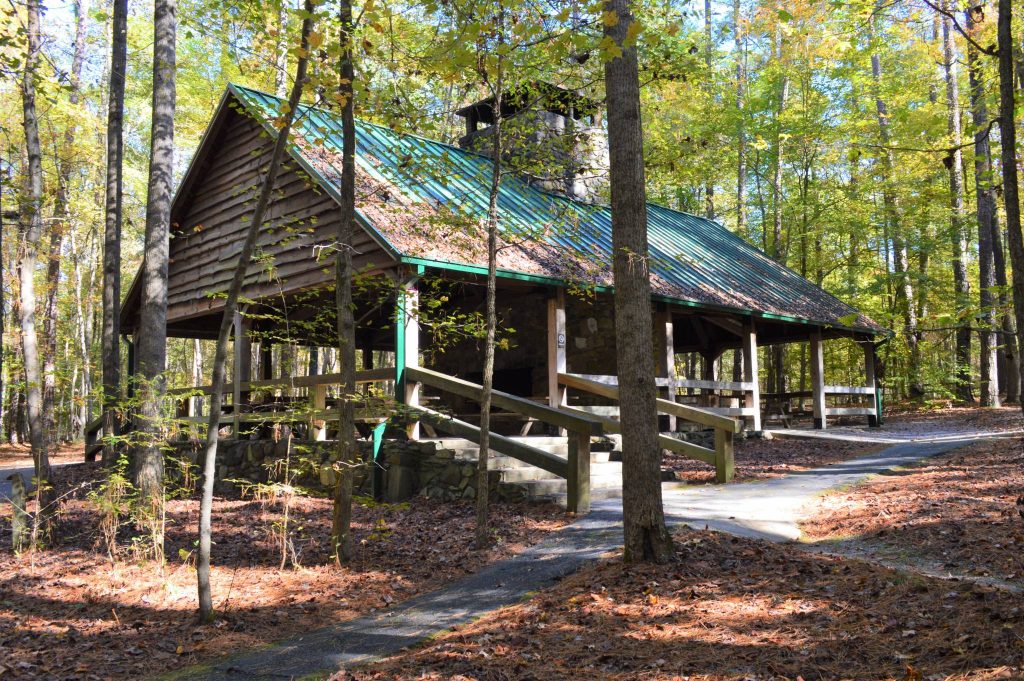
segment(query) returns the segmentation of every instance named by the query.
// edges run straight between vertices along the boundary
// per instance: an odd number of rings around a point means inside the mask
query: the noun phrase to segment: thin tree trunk
[[[275,92],[278,97],[284,98],[288,93],[287,73],[288,51],[287,29],[288,23],[288,0],[279,0],[280,4],[277,15],[277,35],[275,45]]]
[[[127,61],[127,0],[112,0],[112,52],[110,66],[106,139],[107,153],[103,263],[103,284],[102,361],[103,383],[103,432],[108,439],[118,432],[119,426],[115,411],[120,398],[121,369],[120,356],[120,310],[121,284],[120,277],[121,257],[123,122],[126,65]],[[108,464],[113,462],[116,455],[112,446],[104,446],[103,457]]]
[[[200,514],[200,542],[197,563],[197,577],[201,620],[207,621],[214,617],[210,581],[211,517],[222,393],[226,377],[227,343],[256,241],[272,196],[279,169],[284,158],[293,121],[300,103],[305,81],[309,47],[309,37],[313,25],[314,7],[311,0],[306,0],[301,37],[301,54],[296,67],[296,77],[289,99],[289,108],[284,117],[261,189],[238,259],[235,270],[227,295],[219,329],[214,358],[210,406],[204,455],[203,480]]]
[[[914,290],[909,274],[909,262],[906,244],[901,236],[903,228],[900,208],[893,187],[894,163],[889,126],[889,112],[881,90],[883,75],[880,56],[873,46],[870,56],[880,142],[884,146],[881,154],[883,182],[883,203],[892,243],[893,257],[893,268],[897,279],[896,296],[897,306],[903,314],[905,339],[909,350],[908,376],[910,398],[919,399],[924,396],[924,387],[920,371],[921,364],[920,357],[918,321],[915,306]],[[874,17],[869,24],[872,42],[875,38],[874,21]],[[881,6],[880,0],[876,5],[876,10],[880,12]]]
[[[485,313],[485,337],[481,400],[480,433],[477,468],[476,520],[475,545],[480,550],[489,544],[488,509],[489,496],[490,416],[493,385],[496,327],[496,266],[499,219],[498,210],[498,198],[502,173],[503,136],[501,109],[504,92],[504,60],[501,55],[504,44],[504,7],[499,5],[496,31],[498,44],[497,71],[492,92],[494,98],[492,134],[492,164],[486,225],[487,243],[487,275]]]
[[[996,202],[993,187],[986,96],[977,49],[969,42],[967,52],[972,120],[974,131],[974,172],[979,244],[979,301],[984,327],[979,331],[981,387],[980,401],[982,406],[1000,406],[998,370],[998,320],[996,310],[997,301],[993,293],[996,282],[995,273],[994,238],[999,238],[995,223],[996,213]],[[967,32],[975,33],[974,14],[971,9],[966,9],[965,14]]]
[[[336,257],[336,290],[338,359],[344,393],[340,404],[338,444],[339,476],[334,492],[332,530],[332,551],[338,563],[351,561],[353,554],[351,531],[353,473],[359,457],[355,440],[354,405],[352,398],[356,395],[355,372],[356,343],[352,291],[353,266],[352,261],[352,241],[355,228],[355,176],[356,132],[354,112],[354,34],[352,0],[341,0],[339,7],[341,57],[338,96],[342,106],[343,160],[340,192],[341,196],[337,237],[339,251]]]
[[[605,63],[609,137],[616,351],[620,399],[623,457],[624,561],[669,561],[674,555],[671,537],[665,525],[662,498],[654,365],[651,361],[652,323],[642,131],[637,53],[635,45],[626,43],[626,37],[635,20],[628,0],[605,0],[604,9],[618,20],[605,23],[604,32],[619,53]]]
[[[27,169],[28,185],[23,253],[19,264],[21,339],[26,383],[25,387],[29,436],[39,494],[39,513],[44,520],[50,515],[49,501],[52,497],[49,488],[51,477],[45,428],[51,417],[45,413],[41,390],[42,380],[36,326],[36,302],[34,278],[42,232],[42,213],[43,182],[40,144],[36,106],[36,82],[40,60],[40,0],[27,0],[27,51],[22,82],[23,116],[24,135],[28,160]]]
[[[745,71],[746,43],[741,16],[741,0],[733,0],[733,21],[735,38],[736,72],[737,160],[737,231],[740,235],[744,235],[746,230],[746,150],[745,103],[746,76]]]
[[[155,0],[154,13],[152,128],[146,215],[139,326],[136,353],[139,381],[139,433],[142,439],[135,455],[134,474],[136,484],[152,515],[154,548],[157,558],[162,557],[163,536],[162,531],[163,499],[162,410],[166,348],[168,246],[173,179],[173,149],[174,135],[176,40],[176,0]]]
[[[1021,221],[1018,188],[1018,172],[1016,162],[1016,146],[1014,72],[1012,21],[1013,0],[999,0],[997,35],[999,59],[999,72],[1001,151],[1004,207],[1006,216],[1013,286],[1014,310],[1017,334],[1017,348],[1024,347],[1024,236],[1021,232]],[[1024,362],[1018,362],[1018,369],[1024,375]]]
[[[789,97],[790,81],[783,55],[783,43],[781,27],[776,27],[774,55],[782,66],[782,74],[779,86],[777,105],[775,113],[775,153],[772,182],[773,199],[772,203],[773,213],[771,252],[773,259],[781,264],[785,264],[786,254],[782,240],[782,195],[783,169],[785,149],[785,139],[782,120],[785,113]],[[785,348],[784,344],[775,344],[772,348],[772,374],[775,392],[782,393],[786,391]]]
[[[709,95],[713,95],[712,86],[714,82],[712,71],[712,64],[714,51],[711,0],[704,0],[705,53],[704,57],[706,73],[706,83],[708,83]],[[705,215],[709,220],[713,220],[715,216],[714,183],[710,176],[704,185],[705,195]]]
[[[971,335],[969,314],[970,292],[967,269],[968,240],[966,222],[963,155],[961,147],[962,137],[960,114],[959,89],[956,48],[949,17],[942,16],[943,57],[947,111],[947,130],[953,151],[947,160],[949,179],[951,236],[952,240],[952,264],[955,294],[955,307],[957,315],[956,348],[955,352],[957,367],[955,392],[960,402],[969,403],[973,401],[970,360]],[[947,11],[953,12],[951,2],[944,3]]]

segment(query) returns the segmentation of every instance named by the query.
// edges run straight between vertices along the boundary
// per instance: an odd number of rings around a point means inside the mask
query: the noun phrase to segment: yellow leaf
[[[618,14],[614,11],[606,11],[602,13],[602,21],[603,25],[607,27],[611,27],[616,26],[619,22],[619,18]]]
[[[634,44],[638,35],[643,29],[642,24],[638,21],[633,21],[627,29],[627,33],[624,42],[625,45],[630,45]]]
[[[309,34],[308,40],[310,47],[315,50],[321,46],[323,42],[323,36],[319,33],[314,31]]]

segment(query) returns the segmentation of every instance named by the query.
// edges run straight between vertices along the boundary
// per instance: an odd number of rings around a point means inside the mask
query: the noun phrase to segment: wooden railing
[[[327,387],[342,385],[342,375],[338,373],[311,376],[300,376],[291,378],[244,381],[236,385],[232,382],[223,384],[222,395],[233,395],[231,403],[221,406],[230,410],[221,414],[219,420],[221,426],[231,424],[236,435],[242,424],[297,421],[308,422],[313,439],[326,440],[326,423],[338,420],[338,409],[327,409]],[[273,390],[285,392],[306,390],[308,399],[300,408],[267,409],[268,405],[245,403],[248,408],[262,410],[243,413],[241,399],[236,403],[235,399],[252,392]],[[98,417],[84,427],[86,460],[94,460],[103,447],[103,418]],[[396,371],[392,368],[380,368],[356,372],[356,381],[358,385],[394,381]],[[166,396],[180,399],[212,393],[212,384],[186,388],[175,388],[167,391]],[[386,414],[364,401],[363,408],[357,409],[356,420],[378,422],[386,420]],[[206,425],[208,417],[179,410],[179,414],[172,420],[179,424]]]
[[[676,391],[676,401],[686,393],[679,392],[685,390],[694,390],[704,393],[712,393],[727,392],[742,394],[749,392],[755,387],[753,382],[739,381],[716,381],[696,379],[685,379],[679,378],[671,379],[660,377],[655,379],[657,387]],[[733,417],[744,416],[753,416],[758,409],[753,407],[700,406],[702,410],[723,416]],[[571,374],[575,377],[608,385],[617,385],[617,380],[616,376],[586,374]]]
[[[710,449],[665,435],[658,434],[658,442],[661,447],[715,466],[717,483],[730,482],[734,476],[734,437],[743,427],[738,420],[715,413],[709,410],[675,403],[664,399],[656,399],[658,414],[664,414],[712,428],[715,433],[715,449]],[[619,393],[616,376],[603,376],[599,377],[559,373],[558,378],[560,384],[572,389],[581,390],[600,397],[618,401]],[[619,432],[620,426],[613,418],[598,416],[608,432]],[[587,413],[583,407],[574,407],[582,413]]]
[[[490,434],[490,450],[512,457],[566,479],[567,483],[567,509],[580,515],[590,511],[590,437],[604,433],[603,420],[593,416],[553,407],[497,390],[492,390],[491,403],[495,407],[564,429],[568,432],[568,459],[494,433]],[[406,371],[407,379],[478,402],[482,399],[482,386],[444,374],[420,367],[408,367]],[[422,406],[410,405],[412,414],[436,429],[479,443],[481,430],[476,426]]]

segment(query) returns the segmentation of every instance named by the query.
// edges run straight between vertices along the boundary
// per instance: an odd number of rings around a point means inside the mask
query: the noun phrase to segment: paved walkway
[[[528,594],[546,587],[621,545],[621,502],[615,499],[596,502],[591,514],[510,559],[490,565],[479,572],[436,591],[409,600],[388,611],[331,626],[263,648],[207,665],[182,670],[167,678],[197,680],[275,680],[325,677],[336,670],[353,667],[397,652],[445,630],[477,618],[491,611],[520,601]],[[793,473],[783,478],[717,487],[695,487],[665,486],[664,501],[668,522],[776,541],[798,540],[800,509],[826,490],[858,483],[866,477],[961,447],[978,438],[973,435],[925,442],[902,442],[877,453],[823,468]]]

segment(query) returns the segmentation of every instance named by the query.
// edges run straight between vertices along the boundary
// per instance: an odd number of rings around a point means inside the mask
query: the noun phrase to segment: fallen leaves
[[[268,528],[281,520],[281,507],[236,499],[217,498],[214,508],[213,596],[220,618],[210,625],[197,623],[195,573],[189,557],[197,534],[198,501],[178,498],[167,503],[167,556],[186,556],[161,568],[150,563],[121,560],[112,564],[97,545],[96,512],[81,492],[64,504],[57,546],[18,558],[10,553],[10,533],[0,533],[0,679],[136,679],[283,638],[330,623],[393,607],[396,603],[475,571],[487,563],[509,556],[568,522],[564,512],[551,505],[495,504],[492,509],[493,530],[500,539],[490,551],[473,551],[474,509],[471,502],[449,503],[420,499],[401,505],[375,504],[355,507],[353,527],[359,550],[355,564],[337,569],[328,558],[331,506],[329,499],[301,498],[290,510],[302,567],[278,570],[279,555]],[[101,472],[101,464],[80,464],[56,469],[61,488],[89,484]],[[5,525],[9,507],[0,506],[0,526]]]

